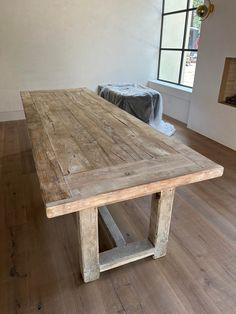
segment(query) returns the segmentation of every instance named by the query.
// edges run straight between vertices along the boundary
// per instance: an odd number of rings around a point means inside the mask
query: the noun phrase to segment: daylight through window
[[[163,7],[160,46],[158,73],[158,79],[164,81],[186,86],[193,87],[195,72],[200,34],[201,22],[199,18],[196,14],[196,9],[199,5],[204,3],[204,0],[163,0]]]

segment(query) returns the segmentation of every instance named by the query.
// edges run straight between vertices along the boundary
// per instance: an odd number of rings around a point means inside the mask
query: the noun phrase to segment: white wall
[[[215,8],[215,12],[206,21],[202,23],[201,35],[195,79],[194,88],[192,94],[187,94],[175,87],[166,87],[162,82],[156,81],[149,82],[149,86],[162,92],[164,100],[164,113],[176,119],[187,123],[188,127],[224,145],[236,150],[236,108],[217,103],[218,99],[225,59],[225,57],[236,57],[236,42],[235,38],[236,22],[235,14],[236,10],[236,0],[230,0],[224,1],[218,0],[214,0]]]
[[[151,0],[112,0],[108,1],[102,0],[25,0],[17,1],[1,0],[0,21],[0,120],[17,119],[22,117],[22,108],[19,94],[19,90],[61,88],[85,86],[95,89],[99,83],[108,82],[139,82],[144,83],[156,77],[161,13],[161,1]]]
[[[217,103],[218,99],[225,59],[225,57],[236,57],[236,20],[235,16],[236,8],[236,0],[230,0],[224,1],[220,0],[214,0],[215,8],[214,14],[207,19],[202,25],[201,38],[195,81],[189,115],[188,127],[231,148],[236,150],[236,108]]]
[[[148,85],[149,87],[158,91],[162,94],[163,100],[163,110],[164,114],[165,114],[187,124],[192,93],[192,92],[191,88],[182,87],[178,86],[177,88],[172,84],[167,83],[155,80],[151,81],[149,81]]]

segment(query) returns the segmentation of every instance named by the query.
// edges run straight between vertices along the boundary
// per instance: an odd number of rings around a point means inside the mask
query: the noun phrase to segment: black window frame
[[[162,9],[161,29],[160,38],[159,56],[158,63],[158,68],[157,79],[164,82],[173,84],[179,86],[187,87],[192,89],[194,87],[182,84],[181,83],[184,61],[184,56],[185,52],[198,52],[198,49],[187,49],[185,48],[186,38],[188,28],[188,24],[189,16],[191,12],[196,10],[197,8],[198,7],[194,7],[190,8],[190,0],[187,0],[187,4],[186,9],[185,9],[174,11],[164,13],[165,7],[165,0],[163,0]],[[178,14],[179,13],[186,13],[185,16],[185,22],[183,38],[182,48],[162,48],[163,27],[163,23],[164,19],[165,16],[170,15]],[[161,79],[160,76],[161,55],[161,54],[162,51],[180,51],[181,53],[181,58],[179,72],[178,83]]]

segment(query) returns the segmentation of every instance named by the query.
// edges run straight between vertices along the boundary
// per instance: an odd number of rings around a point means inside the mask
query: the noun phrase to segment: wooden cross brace
[[[170,226],[175,189],[171,188],[152,195],[151,209],[148,239],[127,244],[115,222],[106,207],[94,208],[87,209],[77,212],[77,216],[79,244],[80,267],[82,276],[85,282],[89,282],[98,279],[101,272],[150,256],[151,256],[155,259],[165,256],[167,251],[167,246]],[[112,249],[99,254],[98,231],[98,213],[103,222],[116,247]]]

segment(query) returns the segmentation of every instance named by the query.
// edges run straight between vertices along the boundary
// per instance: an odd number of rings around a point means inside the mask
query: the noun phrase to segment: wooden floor
[[[73,214],[48,220],[44,211],[24,121],[0,123],[0,281],[0,314],[27,313],[69,314],[80,313],[191,313],[236,313],[236,152],[222,146],[185,128],[182,123],[167,119],[176,125],[177,131],[175,136],[186,144],[225,167],[225,175],[221,178],[177,189],[174,206],[168,253],[166,257],[155,261],[150,258],[101,274],[100,280],[84,285],[79,275],[76,227]],[[109,206],[113,215],[128,242],[146,237],[148,225],[150,197]],[[109,247],[105,245],[105,235],[101,233],[101,251]]]

